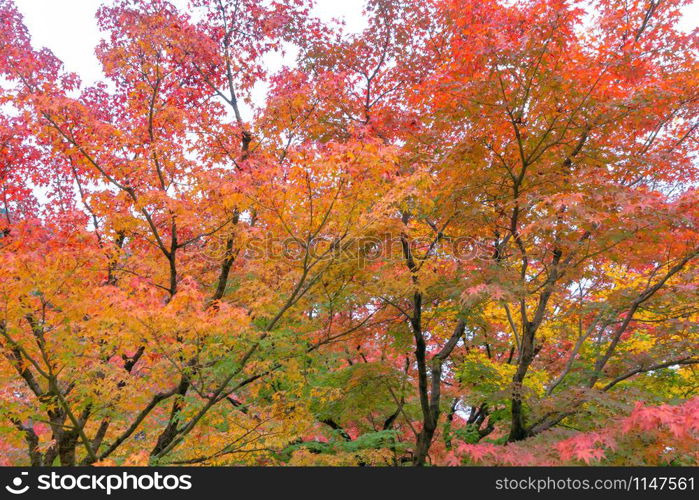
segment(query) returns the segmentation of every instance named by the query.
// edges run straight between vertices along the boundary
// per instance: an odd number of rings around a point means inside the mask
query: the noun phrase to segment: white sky
[[[102,78],[101,68],[94,54],[94,50],[101,37],[94,18],[97,8],[105,2],[101,0],[14,0],[22,15],[32,37],[32,42],[35,47],[48,47],[64,64],[67,70],[78,73],[85,84],[90,84]],[[325,20],[336,18],[343,18],[349,31],[359,31],[364,25],[362,16],[363,0],[316,0],[315,15]],[[187,0],[170,0],[181,9],[186,8]]]
[[[104,78],[100,65],[94,53],[94,49],[101,37],[94,18],[96,10],[106,0],[14,0],[21,13],[32,37],[34,47],[48,47],[64,64],[66,69],[79,75],[86,86]],[[324,20],[335,18],[344,20],[347,31],[360,31],[365,25],[362,15],[364,0],[315,0],[314,14]],[[689,32],[699,27],[699,0],[692,0],[691,4],[684,9],[682,28]],[[261,84],[254,87],[252,99],[258,106],[264,104],[267,88]],[[271,70],[283,63],[292,64],[294,54],[290,53],[285,59],[273,55],[266,61]],[[252,118],[251,109],[244,103],[240,104],[246,120]],[[170,0],[181,8],[186,8],[187,0]]]
[[[63,61],[67,70],[77,72],[85,84],[90,84],[102,78],[100,66],[94,54],[94,50],[100,38],[94,17],[97,7],[102,4],[103,0],[15,0],[16,5],[23,14],[35,47],[48,47]],[[358,32],[364,25],[362,14],[363,0],[316,0],[315,14],[323,19],[339,18],[344,19],[349,30]],[[689,32],[699,26],[699,0],[695,0],[685,10],[682,27]],[[186,7],[187,0],[172,0],[177,6]],[[279,64],[278,59],[271,64]]]

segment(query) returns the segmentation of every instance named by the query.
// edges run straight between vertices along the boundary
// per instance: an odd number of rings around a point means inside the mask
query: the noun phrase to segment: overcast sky
[[[100,37],[94,18],[97,7],[104,2],[100,0],[14,0],[25,18],[25,22],[30,31],[35,47],[49,47],[64,63],[67,70],[77,72],[85,83],[89,84],[101,78],[101,70],[94,53],[94,49]],[[335,17],[344,19],[348,29],[357,31],[363,27],[361,12],[364,0],[316,0],[315,14],[325,20]],[[687,30],[695,29],[699,24],[699,0],[695,0],[692,5],[686,8],[682,27]],[[185,8],[188,0],[172,0],[176,4]]]

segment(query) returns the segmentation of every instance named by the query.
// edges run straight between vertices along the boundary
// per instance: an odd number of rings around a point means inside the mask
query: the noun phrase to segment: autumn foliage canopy
[[[164,0],[117,0],[98,8],[96,19],[104,38],[96,49],[105,81],[87,86],[48,50],[35,47],[12,0],[0,0],[0,458],[4,465],[145,464],[259,465],[696,464],[699,459],[699,302],[698,33],[677,27],[686,0],[428,0],[370,0],[364,30],[357,33],[315,18],[309,0],[194,0],[183,10]],[[269,56],[282,50],[292,63],[270,71]]]

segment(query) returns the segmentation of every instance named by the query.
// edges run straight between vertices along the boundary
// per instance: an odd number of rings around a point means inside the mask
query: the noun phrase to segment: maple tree
[[[0,234],[0,448],[5,465],[234,464],[267,465],[696,464],[698,457],[699,243],[697,33],[678,29],[683,0],[592,1],[370,0],[365,8],[366,28],[357,34],[315,18],[308,0],[194,0],[185,12],[165,0],[118,0],[99,8],[96,20],[105,37],[96,49],[106,80],[87,87],[47,49],[36,49],[12,0],[0,0],[0,176],[2,183]],[[270,72],[264,57],[294,47],[295,65]],[[259,87],[267,89],[264,104],[251,98]]]

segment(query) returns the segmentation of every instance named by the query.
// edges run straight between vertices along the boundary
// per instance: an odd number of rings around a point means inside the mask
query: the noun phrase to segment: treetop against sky
[[[360,17],[349,2],[344,11],[303,0],[230,0],[77,2],[57,13],[49,32],[36,2],[0,0],[0,459],[4,465],[417,465],[696,464],[699,427],[697,357],[699,318],[698,32],[688,15],[697,7],[678,0],[597,1],[371,0]],[[83,27],[85,49],[53,41],[77,19]],[[352,13],[344,29],[331,18]]]

